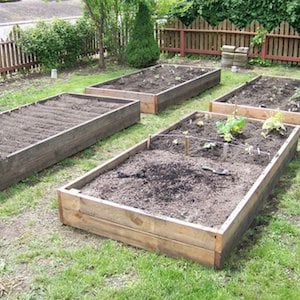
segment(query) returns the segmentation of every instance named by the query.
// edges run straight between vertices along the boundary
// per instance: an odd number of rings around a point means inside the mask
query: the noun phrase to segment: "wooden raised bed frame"
[[[20,181],[30,175],[56,163],[61,160],[78,152],[86,148],[95,143],[98,139],[106,137],[135,123],[140,120],[140,102],[133,100],[128,100],[113,98],[108,98],[83,94],[65,93],[41,100],[37,103],[48,101],[62,95],[66,94],[87,99],[100,99],[105,102],[124,103],[121,107],[112,110],[88,121],[84,122],[79,125],[70,128],[48,138],[24,148],[9,155],[4,159],[0,160],[0,190],[5,189],[13,183]],[[11,110],[5,111],[0,114],[6,114],[23,107],[29,106],[35,104],[27,104]]]
[[[141,112],[146,113],[158,113],[170,106],[197,95],[206,90],[219,84],[220,83],[221,69],[215,69],[195,78],[177,85],[173,87],[156,94],[150,93],[130,91],[104,88],[99,87],[98,85],[108,84],[113,83],[114,80],[141,72],[140,70],[131,74],[126,75],[107,81],[90,86],[85,89],[86,94],[90,94],[113,97],[118,97],[128,99],[133,99],[141,101]],[[189,67],[198,68],[193,66],[178,65],[178,67]],[[202,69],[208,69],[206,68],[198,67]],[[156,67],[162,66],[160,64]]]
[[[275,114],[278,111],[282,113],[284,117],[284,123],[296,125],[300,125],[300,112],[291,112],[282,110],[266,108],[256,107],[248,105],[226,103],[226,101],[237,93],[241,91],[249,84],[253,83],[257,81],[262,77],[293,79],[296,78],[273,76],[259,75],[247,83],[243,84],[230,92],[214,100],[209,103],[209,111],[218,113],[231,114],[237,109],[237,114],[243,116],[251,118],[260,119],[264,120]]]
[[[147,140],[145,140],[83,176],[58,190],[60,220],[64,224],[72,226],[113,239],[118,240],[130,245],[167,254],[171,256],[188,258],[205,265],[217,268],[221,268],[230,251],[240,240],[242,235],[248,228],[262,203],[278,180],[282,171],[295,154],[300,131],[300,127],[295,127],[280,149],[247,193],[227,219],[219,229],[191,223],[168,217],[161,217],[146,213],[144,211],[87,195],[81,193],[80,189],[92,180],[101,174],[116,167],[130,157],[147,148]],[[177,126],[174,124],[167,129],[153,136],[152,140],[157,139],[157,135],[164,133]],[[182,120],[187,120],[197,115],[193,113]],[[218,116],[222,114],[211,114]]]

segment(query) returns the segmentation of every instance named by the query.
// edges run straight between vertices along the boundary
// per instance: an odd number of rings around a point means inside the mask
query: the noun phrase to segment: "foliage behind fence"
[[[291,62],[300,63],[300,36],[287,22],[283,22],[276,28],[266,34],[261,47],[251,45],[252,38],[256,35],[257,31],[262,27],[256,20],[241,30],[236,27],[231,21],[225,20],[214,27],[210,25],[202,18],[196,18],[191,25],[186,26],[177,19],[171,20],[162,27],[156,29],[156,34],[160,47],[162,51],[179,53],[183,56],[189,53],[215,55],[221,55],[221,47],[224,45],[234,45],[238,47],[250,47],[249,57],[259,57],[263,59],[268,59]]]
[[[40,68],[38,60],[34,54],[25,54],[21,47],[17,43],[20,38],[20,31],[18,26],[15,26],[10,34],[9,39],[6,40],[0,39],[0,75],[5,77],[18,71],[29,71],[27,70],[35,71],[39,71]],[[91,57],[98,53],[98,44],[96,36],[86,39],[84,51],[81,53],[80,58],[87,57]]]

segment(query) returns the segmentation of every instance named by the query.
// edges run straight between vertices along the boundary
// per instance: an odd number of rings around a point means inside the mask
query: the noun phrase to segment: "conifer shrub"
[[[156,63],[159,58],[160,54],[160,50],[157,43],[154,38],[153,24],[151,18],[150,10],[146,4],[140,1],[139,7],[134,23],[134,25],[129,42],[125,50],[125,58],[128,64],[134,67],[139,68],[147,67],[152,65]]]

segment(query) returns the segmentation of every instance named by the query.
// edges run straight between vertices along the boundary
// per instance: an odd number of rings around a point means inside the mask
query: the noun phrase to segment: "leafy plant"
[[[265,40],[267,32],[267,30],[263,28],[258,28],[254,37],[252,38],[251,43],[252,46],[258,46],[259,50],[260,52],[262,47],[262,46]]]
[[[253,21],[257,21],[265,28],[270,31],[277,26],[283,21],[287,21],[291,25],[299,32],[300,30],[300,2],[297,0],[263,0],[259,1],[255,0],[178,0],[172,7],[170,14],[178,18],[187,26],[188,26],[199,16],[203,17],[208,23],[214,26],[225,19],[228,19],[234,23],[237,27],[242,28]]]
[[[21,31],[21,37],[18,42],[21,46],[25,53],[36,55],[38,60],[44,69],[48,69],[65,67],[69,67],[75,65],[80,55],[84,50],[87,39],[92,37],[95,35],[95,31],[91,24],[85,20],[79,20],[75,25],[63,20],[56,19],[51,23],[46,23],[42,21],[38,22],[35,27]]]
[[[279,132],[280,134],[284,134],[284,131],[286,131],[286,129],[283,123],[283,113],[279,112],[277,112],[271,117],[265,120],[262,126],[262,130],[263,130],[261,134],[266,138],[267,136],[268,135],[273,131]]]
[[[292,100],[300,98],[300,88],[296,88],[295,93],[291,96],[289,100]]]
[[[258,57],[256,58],[252,58],[248,60],[250,61],[248,61],[250,65],[258,65],[264,67],[270,67],[276,65],[276,63],[274,61],[266,59],[263,59]]]
[[[217,121],[216,123],[217,131],[220,136],[224,138],[225,141],[229,142],[233,139],[233,135],[239,133],[241,133],[243,128],[245,127],[246,123],[245,119],[242,117],[238,117],[234,115],[228,117],[226,121]]]

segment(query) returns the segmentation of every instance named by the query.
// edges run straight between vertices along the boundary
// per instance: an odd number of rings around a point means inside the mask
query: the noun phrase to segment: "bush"
[[[140,68],[149,66],[155,64],[159,58],[160,54],[160,50],[157,43],[154,38],[153,24],[151,18],[150,12],[148,7],[144,2],[140,2],[138,11],[134,22],[134,26],[131,35],[130,39],[125,51],[125,57],[128,64],[134,67]]]
[[[265,28],[270,31],[277,26],[283,21],[286,21],[297,30],[300,31],[300,0],[263,0],[259,1],[255,0],[188,0],[180,3],[173,8],[172,15],[178,17],[188,27],[196,17],[201,16],[211,24],[214,26],[225,19],[230,19],[234,24],[240,28],[242,28],[253,21],[256,20]]]
[[[32,53],[36,55],[39,62],[44,69],[50,69],[54,68],[58,69],[75,65],[78,58],[85,48],[85,43],[87,38],[95,35],[95,30],[86,20],[80,20],[74,25],[63,20],[58,19],[49,24],[42,21],[37,23],[36,27],[27,29],[21,32],[21,37],[18,42],[25,53]]]

